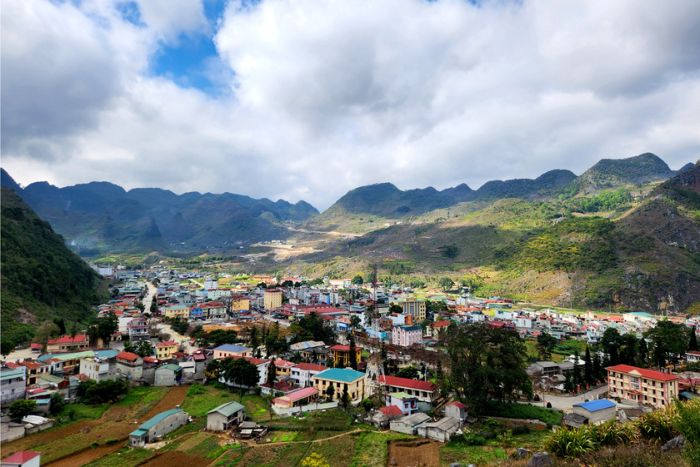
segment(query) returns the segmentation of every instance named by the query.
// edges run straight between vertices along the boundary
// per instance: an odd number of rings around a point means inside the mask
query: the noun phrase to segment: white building
[[[404,326],[397,326],[392,329],[392,344],[394,345],[406,347],[416,344],[422,344],[422,328],[419,326]]]

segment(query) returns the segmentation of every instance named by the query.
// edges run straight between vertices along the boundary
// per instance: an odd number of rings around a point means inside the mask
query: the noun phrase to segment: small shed
[[[240,424],[245,419],[245,412],[244,408],[240,403],[233,401],[223,404],[208,412],[207,415],[207,422],[206,429],[212,431],[226,431]]]
[[[459,430],[459,421],[451,417],[447,416],[435,422],[431,422],[425,423],[417,427],[417,434],[420,436],[432,439],[441,442],[447,442],[451,439],[452,435]]]
[[[144,423],[137,429],[130,433],[130,445],[133,447],[141,447],[148,443],[156,441],[162,437],[187,423],[189,415],[181,409],[175,408],[159,413]]]
[[[581,403],[574,404],[573,409],[573,413],[586,417],[589,424],[599,424],[612,419],[616,418],[616,403],[607,399],[600,399]]]
[[[466,405],[461,402],[457,401],[453,401],[446,404],[445,409],[445,416],[451,417],[458,420],[461,424],[467,419],[468,414]]]
[[[414,414],[405,416],[390,422],[390,430],[415,436],[418,426],[429,421],[430,417],[424,413],[414,413]]]

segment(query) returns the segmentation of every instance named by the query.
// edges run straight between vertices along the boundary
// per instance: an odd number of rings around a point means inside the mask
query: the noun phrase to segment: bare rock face
[[[553,465],[553,461],[547,452],[536,452],[533,456],[528,463],[526,467],[549,467]]]
[[[662,451],[666,451],[674,449],[679,449],[683,447],[685,442],[685,439],[683,435],[679,435],[668,441],[663,445],[661,449]]]

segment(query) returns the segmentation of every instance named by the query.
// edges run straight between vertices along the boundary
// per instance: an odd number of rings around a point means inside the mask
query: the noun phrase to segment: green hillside
[[[26,342],[33,334],[35,326],[43,320],[62,317],[69,322],[89,320],[92,316],[92,306],[98,304],[106,290],[100,277],[84,262],[66,247],[62,238],[56,234],[48,223],[40,219],[20,198],[13,190],[3,187],[1,197],[1,277],[1,312],[2,340],[17,343]]]

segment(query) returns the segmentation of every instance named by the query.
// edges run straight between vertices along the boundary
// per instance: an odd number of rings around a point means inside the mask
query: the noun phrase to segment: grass
[[[204,386],[196,384],[191,386],[182,405],[182,409],[193,417],[198,417],[205,416],[211,410],[224,403],[236,400],[235,396],[231,392],[219,388],[215,386]]]
[[[56,426],[64,425],[76,421],[83,419],[97,419],[101,417],[110,406],[107,404],[91,405],[79,403],[75,403],[71,404],[66,404],[56,417],[57,422]]]
[[[341,410],[326,410],[328,411],[314,412],[301,417],[288,417],[271,421],[268,425],[272,430],[291,431],[333,431],[338,432],[343,431],[347,431],[351,429],[351,420],[350,416]]]
[[[467,446],[458,442],[452,441],[440,447],[440,461],[441,465],[449,465],[457,463],[483,465],[495,463],[504,460],[508,458],[507,452],[503,448],[486,446]]]
[[[138,403],[145,406],[149,406],[163,398],[169,388],[164,387],[144,386],[140,386],[138,387],[132,387],[124,398],[119,401],[117,405],[124,406],[131,406]]]
[[[485,415],[500,417],[522,419],[537,419],[545,423],[558,426],[561,422],[563,415],[561,412],[550,409],[535,406],[527,404],[517,404],[519,403],[508,404],[492,402],[485,405]]]
[[[154,456],[154,452],[151,450],[139,448],[124,448],[120,450],[88,464],[86,465],[89,467],[121,467],[127,465],[137,465]]]
[[[354,467],[373,467],[371,466],[381,467],[385,466],[387,461],[388,447],[388,441],[392,440],[409,439],[414,437],[405,434],[388,432],[365,432],[360,434],[355,445],[355,451],[350,465]]]

